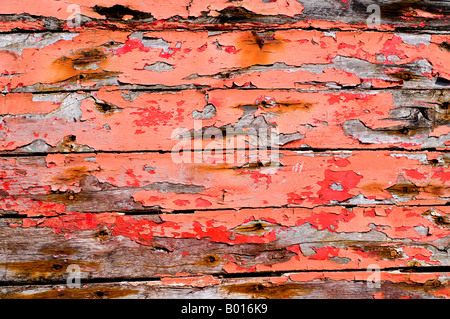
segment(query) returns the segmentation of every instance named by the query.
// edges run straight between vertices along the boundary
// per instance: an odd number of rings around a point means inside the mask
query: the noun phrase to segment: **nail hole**
[[[435,165],[439,164],[439,160],[437,159],[433,159],[429,160],[429,163],[433,165]]]
[[[216,257],[212,255],[208,255],[210,256],[207,256],[204,258],[205,262],[210,263],[215,263],[213,262],[217,261]]]
[[[59,270],[62,269],[62,265],[58,264],[54,264],[53,267],[55,270]]]
[[[401,129],[400,132],[400,133],[405,134],[405,135],[409,133],[409,129],[405,127]]]
[[[108,238],[109,234],[106,230],[100,230],[96,235],[96,237],[100,239],[102,241],[106,240]]]
[[[257,284],[255,287],[256,292],[257,291],[265,289],[263,288],[265,287],[261,284]]]
[[[264,228],[262,224],[261,223],[258,223],[254,224],[254,229],[257,230],[263,230]]]

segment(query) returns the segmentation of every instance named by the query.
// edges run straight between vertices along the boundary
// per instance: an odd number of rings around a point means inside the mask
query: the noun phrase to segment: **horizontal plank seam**
[[[204,212],[227,211],[233,210],[237,212],[244,210],[276,209],[304,209],[313,210],[323,208],[335,207],[352,208],[374,208],[387,207],[410,208],[416,207],[420,208],[427,207],[445,207],[450,205],[450,203],[429,205],[431,204],[421,205],[416,204],[412,205],[384,204],[352,204],[339,203],[330,205],[307,206],[309,207],[287,205],[279,206],[244,207],[235,208],[231,207],[227,208],[203,209],[178,210],[170,211],[171,212],[162,211],[158,208],[145,210],[103,210],[99,212],[82,211],[78,213],[89,214],[116,213],[127,216],[146,216],[163,215],[186,214],[194,214],[197,212]],[[61,216],[70,214],[70,212],[53,216],[29,216],[9,213],[5,214],[0,213],[0,219],[40,219],[44,217],[48,219],[53,218],[57,218]],[[15,198],[25,197],[27,196],[11,196]],[[89,193],[95,193],[94,191]]]
[[[170,19],[157,20],[169,23],[178,23],[173,27],[165,25],[163,30],[175,31],[180,30],[192,32],[217,31],[232,32],[253,30],[270,31],[287,31],[291,30],[333,32],[335,31],[350,32],[359,32],[359,31],[379,33],[393,33],[395,32],[410,33],[417,35],[424,34],[449,34],[448,28],[445,26],[428,27],[419,29],[411,26],[400,26],[394,27],[390,30],[358,28],[357,25],[348,24],[348,27],[354,29],[341,28],[337,27],[333,28],[323,28],[311,26],[306,28],[291,27],[271,28],[266,28],[271,23],[263,22],[256,22],[251,26],[247,26],[248,22],[235,23],[235,27],[224,27],[226,24],[216,24],[209,26],[204,25],[205,22],[190,22],[186,20],[170,21]],[[78,30],[73,31],[59,28],[55,29],[38,30],[16,29],[0,32],[0,34],[31,33],[75,33],[94,30],[105,31],[104,24],[97,26],[91,26],[84,28],[82,27]],[[139,31],[146,32],[160,32],[160,29],[150,28],[118,28],[118,31],[129,32]],[[65,23],[65,20],[58,19],[44,16],[31,16],[37,19],[54,19],[56,23]],[[294,21],[282,23],[287,25],[306,21],[302,20],[292,20]],[[100,23],[110,22],[107,20],[93,20]],[[198,26],[203,29],[192,29],[188,26]],[[5,24],[22,20],[18,19],[14,21],[7,21]],[[337,22],[326,20],[318,20],[328,22]],[[145,22],[133,21],[136,24]],[[183,22],[187,26],[182,26]],[[271,16],[267,16],[269,19]]]
[[[302,152],[310,154],[311,153],[327,153],[350,152],[377,152],[381,151],[400,152],[407,152],[412,154],[417,153],[426,153],[433,152],[446,153],[450,152],[450,148],[446,149],[433,148],[415,149],[410,149],[398,147],[372,148],[306,148],[289,148],[279,147],[279,151],[287,151]],[[121,151],[117,150],[115,151],[99,150],[97,151],[64,152],[32,152],[28,153],[15,151],[5,152],[0,152],[0,159],[3,157],[7,158],[16,157],[43,157],[52,154],[63,154],[67,155],[72,154],[72,155],[79,154],[135,154],[158,153],[163,154],[174,153],[178,153],[178,151],[164,150],[131,150]],[[265,150],[265,148],[237,148],[225,153],[240,151],[252,151]],[[213,149],[204,148],[206,149],[184,149],[183,152],[202,152]],[[267,151],[271,151],[269,147]]]
[[[207,275],[215,277],[219,279],[259,278],[264,277],[275,277],[286,276],[294,274],[311,273],[338,273],[361,272],[367,272],[367,269],[325,269],[321,270],[307,270],[285,271],[267,271],[248,273],[228,273],[218,274],[202,273],[202,276]],[[101,278],[81,279],[82,284],[114,283],[129,282],[159,282],[163,277],[138,277],[134,278],[118,277],[112,278]],[[406,267],[393,267],[381,268],[380,271],[391,272],[397,271],[415,273],[435,273],[450,272],[450,266],[425,266],[423,267],[410,266]],[[37,286],[52,285],[64,285],[68,282],[60,280],[53,281],[42,281],[38,282],[28,281],[0,281],[0,287],[33,285]],[[186,276],[196,278],[200,276]]]
[[[193,90],[202,91],[225,90],[230,90],[229,88],[223,87],[212,87],[204,85],[185,85],[190,87],[184,88],[170,87],[154,89],[146,87],[138,88],[130,88],[126,85],[107,85],[97,88],[91,88],[93,89],[84,88],[61,90],[51,90],[51,89],[43,91],[35,90],[15,90],[15,89],[8,91],[2,90],[0,93],[4,95],[21,93],[42,94],[48,94],[81,93],[97,92],[104,88],[114,87],[115,89],[110,91],[121,91],[121,90],[133,92],[160,93],[167,93],[189,91]],[[424,87],[410,88],[397,87],[389,88],[360,88],[362,87],[352,89],[350,85],[343,88],[329,88],[321,90],[317,89],[282,88],[259,87],[255,88],[232,88],[232,90],[253,91],[289,91],[303,93],[335,93],[346,92],[350,93],[355,92],[362,92],[366,93],[371,91],[380,92],[390,92],[395,91],[399,92],[420,91],[450,91],[449,87],[429,88]],[[140,86],[131,84],[130,86]],[[313,64],[321,65],[322,64],[314,63]],[[333,66],[333,64],[329,64],[329,66]]]

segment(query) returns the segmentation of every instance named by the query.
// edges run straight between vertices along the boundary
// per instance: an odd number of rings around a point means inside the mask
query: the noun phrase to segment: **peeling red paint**
[[[94,76],[102,76],[101,71],[117,73],[121,83],[131,83],[146,85],[160,84],[169,86],[194,83],[216,87],[228,87],[250,82],[259,88],[281,88],[301,86],[317,87],[316,82],[321,81],[326,88],[326,82],[333,82],[356,86],[371,79],[339,68],[331,61],[339,57],[359,59],[378,66],[377,55],[398,56],[397,60],[390,62],[400,67],[421,60],[427,60],[432,66],[432,74],[449,78],[448,64],[449,54],[438,46],[449,40],[445,35],[431,36],[430,44],[417,46],[404,43],[400,37],[392,33],[358,33],[343,31],[336,32],[334,38],[318,31],[292,30],[278,30],[270,39],[266,39],[261,50],[250,31],[227,32],[209,37],[207,32],[198,32],[156,31],[147,33],[148,37],[161,39],[170,44],[167,48],[145,46],[143,40],[131,38],[129,32],[111,31],[82,32],[72,40],[62,40],[39,49],[27,48],[22,51],[21,59],[27,63],[18,63],[9,51],[1,51],[3,65],[0,68],[18,75],[13,77],[5,76],[0,78],[2,87],[8,85],[13,89],[38,83],[53,83],[67,81],[72,77],[86,72]],[[55,62],[71,50],[102,49],[111,39],[121,45],[113,56],[107,55],[100,68],[83,72]],[[168,62],[174,66],[173,71],[161,72],[149,72],[143,68],[148,61]],[[289,72],[273,69],[258,71],[245,70],[246,66],[269,65],[282,62],[293,67]],[[310,72],[296,69],[306,64],[324,64],[323,72]],[[225,70],[242,70],[228,79],[221,79],[216,76]],[[92,81],[79,79],[83,86],[88,87],[94,84]],[[392,76],[393,86],[403,85],[401,81]],[[217,50],[214,45],[206,46],[216,42],[220,43],[224,50]],[[374,81],[384,80],[385,72],[381,72]],[[195,64],[182,62],[195,59]],[[417,76],[430,77],[429,72]],[[182,43],[183,50],[175,44]],[[320,40],[320,45],[313,44]],[[301,55],[293,54],[302,51]]]
[[[108,108],[117,107],[107,114],[100,112],[92,99],[86,98],[81,103],[82,116],[81,121],[59,118],[57,114],[41,119],[31,120],[22,112],[13,117],[5,117],[2,124],[4,140],[0,147],[3,150],[11,150],[31,143],[36,140],[41,139],[53,147],[70,134],[76,136],[78,144],[86,145],[95,149],[108,151],[120,149],[120,151],[145,150],[165,150],[174,148],[181,141],[174,138],[174,132],[189,132],[196,129],[192,113],[202,111],[209,101],[215,108],[215,116],[196,122],[203,128],[215,127],[220,128],[226,125],[236,125],[244,113],[243,106],[256,108],[255,116],[275,125],[280,134],[299,134],[301,136],[282,146],[292,148],[306,145],[317,148],[375,148],[396,146],[414,149],[439,145],[435,138],[440,130],[440,147],[444,149],[448,148],[445,138],[445,121],[428,130],[428,135],[414,133],[415,128],[411,127],[411,133],[402,133],[402,126],[406,123],[400,119],[394,120],[390,114],[399,107],[394,104],[392,93],[385,92],[365,94],[335,93],[314,93],[275,91],[216,90],[208,92],[208,102],[205,102],[205,94],[198,91],[185,91],[178,93],[142,93],[132,102],[125,100],[123,96],[128,91],[108,90],[103,88],[95,94],[96,98],[105,102]],[[358,129],[365,129],[373,136],[368,144],[344,125],[357,120]],[[20,108],[37,109],[42,102],[32,102],[30,97],[19,102]],[[191,139],[184,142],[183,149],[193,149],[198,142]],[[8,94],[5,99],[7,105],[17,105],[16,97]],[[206,137],[201,143],[204,148],[212,142]],[[57,111],[53,103],[47,103],[48,110]],[[152,138],[156,130],[161,138]],[[427,105],[434,103],[432,99],[423,102]],[[35,130],[26,130],[32,124]],[[125,127],[137,128],[125,131]],[[327,103],[327,108],[318,107]],[[90,135],[92,130],[96,132],[95,136]],[[245,139],[245,135],[234,139]],[[264,102],[261,97],[270,98]],[[442,110],[436,110],[436,114],[440,114]],[[340,159],[343,165],[346,159]],[[181,103],[180,107],[172,107]],[[52,126],[47,125],[51,120]],[[294,123],[292,117],[297,118]],[[21,134],[14,134],[20,130]]]
[[[449,125],[450,37],[444,30],[449,14],[446,4],[383,3],[381,25],[369,25],[366,12],[343,0],[330,7],[318,1],[231,1],[223,0],[124,1],[50,0],[37,7],[28,0],[20,0],[4,5],[1,18],[0,83],[0,221],[4,230],[1,267],[4,280],[18,283],[4,289],[9,296],[23,297],[21,282],[40,283],[33,296],[79,297],[80,293],[44,291],[41,284],[61,281],[68,262],[79,262],[92,279],[131,279],[134,289],[98,289],[96,297],[169,295],[183,291],[192,295],[253,298],[335,296],[338,287],[345,296],[358,291],[371,298],[449,298],[446,248],[450,233],[449,187]],[[379,291],[365,287],[374,265],[380,268],[382,287]],[[78,26],[71,26],[68,5],[76,5],[84,17]],[[275,131],[278,149],[267,141],[260,145],[268,129]],[[95,283],[89,283],[88,296],[95,296]],[[143,286],[135,278],[153,278]],[[228,129],[239,129],[239,134],[229,135]]]
[[[352,171],[340,171],[338,172],[330,170],[325,170],[325,180],[318,183],[322,187],[317,193],[320,200],[319,202],[333,200],[342,201],[352,196],[348,191],[351,189],[356,187],[362,178],[360,175]],[[336,184],[343,189],[336,190],[332,189],[332,184]]]
[[[229,244],[240,244],[248,242],[261,243],[268,243],[282,238],[283,233],[293,231],[295,227],[308,224],[314,229],[336,233],[364,233],[370,231],[373,227],[392,239],[411,239],[427,242],[431,242],[449,235],[449,228],[435,223],[432,219],[428,219],[427,208],[402,208],[393,206],[389,209],[381,208],[373,215],[374,208],[359,208],[347,209],[343,207],[327,207],[311,209],[276,209],[268,208],[257,211],[246,209],[238,211],[216,211],[215,215],[212,211],[198,212],[194,215],[188,214],[178,214],[161,216],[163,223],[157,223],[144,219],[136,219],[131,216],[123,216],[112,213],[105,213],[97,214],[68,212],[56,217],[45,218],[41,220],[25,219],[22,224],[12,224],[17,226],[28,227],[51,227],[56,233],[100,228],[104,226],[112,229],[114,235],[122,235],[142,243],[150,244],[153,237],[194,238],[208,238],[214,242],[223,242]],[[258,228],[245,233],[238,228],[252,220],[262,220],[271,224],[262,227],[262,234]],[[430,257],[430,252],[421,248],[403,248],[405,253]],[[429,228],[429,234],[420,234],[414,229],[418,224]],[[435,211],[442,216],[448,217],[450,213],[445,206]],[[30,217],[38,215],[33,211],[27,211]],[[255,218],[249,220],[249,215]],[[298,249],[298,245],[292,248]]]

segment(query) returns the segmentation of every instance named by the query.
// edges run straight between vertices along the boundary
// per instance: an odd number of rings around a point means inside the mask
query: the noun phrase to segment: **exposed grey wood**
[[[204,28],[221,30],[225,27],[254,28],[258,26],[262,27],[292,24],[296,22],[303,22],[322,21],[348,24],[373,28],[374,26],[370,24],[366,26],[368,18],[373,11],[369,6],[376,5],[380,6],[381,24],[410,28],[414,32],[418,29],[437,29],[446,30],[448,17],[450,13],[450,6],[447,1],[391,0],[379,0],[375,2],[368,0],[336,1],[316,1],[298,0],[304,7],[301,13],[298,11],[290,16],[281,14],[277,15],[269,12],[263,14],[250,11],[243,5],[233,3],[234,7],[225,7],[218,11],[213,8],[203,7],[201,15],[190,11],[190,3],[186,2],[187,13],[168,9],[163,18],[168,22],[172,22],[178,29],[186,24],[190,28]],[[149,6],[141,11],[120,4],[114,5],[111,1],[106,5],[102,2],[92,2],[92,7],[82,11],[80,21],[82,25],[117,26],[119,21],[123,23],[122,28],[139,27],[143,29],[156,28],[151,24],[158,20],[152,16],[152,7]],[[3,22],[24,21],[29,23],[38,22],[42,23],[41,29],[54,31],[63,29],[65,20],[51,16],[39,16],[36,9],[30,8],[27,15],[18,11],[17,14],[12,14],[12,10],[1,16]],[[317,27],[330,27],[320,23],[311,23]],[[122,19],[127,16],[126,22]],[[167,27],[167,23],[163,26]]]
[[[180,238],[157,236],[149,239],[144,231],[150,227],[134,228],[139,219],[158,222],[158,216],[135,216],[135,222],[129,221],[129,231],[121,234],[115,228],[126,229],[124,225],[117,223],[110,228],[99,225],[91,230],[55,232],[46,227],[33,227],[23,228],[19,226],[12,228],[7,220],[0,220],[1,233],[0,238],[0,280],[4,282],[42,282],[63,281],[68,278],[67,266],[74,264],[80,266],[83,278],[88,280],[99,279],[122,280],[141,278],[158,278],[165,275],[174,275],[181,273],[218,275],[237,272],[229,266],[230,261],[251,272],[269,270],[271,265],[283,271],[310,270],[356,269],[360,267],[359,252],[363,253],[371,263],[380,263],[383,268],[407,268],[413,266],[450,266],[450,259],[447,251],[450,238],[432,243],[428,243],[406,239],[392,239],[378,231],[345,233],[334,233],[327,230],[319,231],[307,224],[301,226],[288,228],[269,224],[261,235],[269,231],[275,231],[276,239],[269,243],[259,243],[227,244],[217,240],[211,241],[207,236],[202,238]],[[321,248],[341,249],[350,253],[349,258],[326,257],[315,262],[315,266],[302,263],[295,263],[289,266],[289,261],[296,260],[296,253],[290,248],[299,246],[300,254],[314,263],[316,251]],[[404,251],[409,248],[422,250],[422,254],[431,254],[430,261],[408,260],[408,256]],[[241,234],[239,229],[250,226],[244,225],[235,229],[230,236],[237,236]],[[22,224],[18,219],[11,224]],[[72,225],[78,222],[68,220]]]
[[[424,278],[422,282],[393,282],[381,279],[379,286],[370,286],[366,280],[347,280],[344,275],[341,279],[316,279],[304,282],[289,280],[289,273],[288,273],[281,277],[239,278],[226,278],[222,279],[210,276],[188,277],[175,278],[164,281],[146,281],[111,283],[92,283],[84,284],[79,288],[68,288],[65,284],[53,285],[38,285],[8,286],[0,287],[0,299],[110,299],[118,298],[129,299],[207,299],[211,298],[222,299],[345,299],[371,299],[375,297],[392,299],[401,298],[426,299],[437,299],[444,298],[449,278],[444,274],[432,274],[427,273],[414,275],[416,279]],[[406,274],[382,272],[380,278],[398,275],[402,276]],[[435,275],[439,278],[426,280],[425,276],[432,277]],[[305,275],[305,280],[308,275],[314,278],[314,273]],[[325,277],[333,274],[321,273]],[[348,273],[349,278],[353,275],[356,273]],[[176,310],[181,313],[181,308]],[[277,279],[282,281],[275,283]],[[320,273],[316,274],[320,278]]]

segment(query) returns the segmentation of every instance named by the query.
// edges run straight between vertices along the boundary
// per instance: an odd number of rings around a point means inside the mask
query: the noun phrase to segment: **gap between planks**
[[[224,87],[212,87],[204,85],[186,85],[186,87],[172,87],[166,86],[159,88],[146,87],[136,88],[130,88],[127,83],[126,85],[103,85],[105,86],[90,89],[88,88],[81,88],[62,90],[51,90],[51,89],[43,91],[33,90],[15,91],[15,89],[8,91],[0,91],[0,94],[6,95],[11,94],[18,94],[22,93],[27,94],[49,94],[47,95],[70,93],[85,93],[98,92],[103,88],[110,88],[114,87],[113,91],[145,92],[146,93],[173,93],[187,91],[205,91],[207,92],[217,90],[227,90],[230,88]],[[401,91],[409,92],[420,91],[450,91],[450,87],[430,88],[425,87],[403,88],[378,88],[374,87],[366,88],[354,88],[350,87],[342,88],[312,89],[290,88],[266,88],[262,87],[248,88],[244,88],[236,87],[231,90],[254,91],[281,91],[303,93],[369,93],[372,91],[378,92]],[[1,114],[0,116],[8,115],[6,114]]]
[[[218,32],[247,31],[251,30],[271,32],[295,30],[331,32],[358,32],[362,31],[366,33],[395,33],[399,32],[404,33],[410,33],[415,35],[426,34],[438,34],[443,35],[450,34],[446,27],[430,27],[423,29],[419,29],[409,26],[398,26],[388,30],[380,29],[362,29],[358,28],[358,25],[349,25],[349,27],[353,27],[355,29],[338,28],[323,28],[311,26],[306,28],[290,27],[268,28],[262,23],[258,23],[261,25],[244,26],[249,23],[243,23],[240,26],[238,22],[236,27],[225,27],[225,24],[220,24],[213,26],[206,26],[202,29],[192,29],[188,26],[185,27],[178,25],[171,27],[165,27],[161,29],[143,28],[134,28],[132,27],[119,29],[116,31],[131,32],[135,31],[150,32],[158,32],[170,30],[177,31],[202,32],[207,31]],[[0,34],[7,34],[30,33],[36,34],[43,33],[74,33],[90,31],[105,31],[104,26],[100,25],[101,26],[87,27],[81,27],[73,31],[61,28],[61,29],[34,30],[22,29],[17,29],[1,32]],[[195,27],[202,25],[198,23],[192,22],[190,24]],[[31,16],[45,19],[49,17],[37,16]],[[293,22],[288,22],[285,24],[300,22],[302,21],[295,21]],[[65,20],[57,20],[57,22],[63,23]],[[190,23],[186,21],[182,21],[178,23]],[[107,20],[103,21],[99,22],[107,22]],[[20,21],[21,20],[17,20],[13,22]],[[4,24],[10,23],[9,21]]]
[[[231,279],[250,278],[273,277],[285,276],[294,274],[311,273],[336,273],[367,272],[367,269],[328,269],[316,270],[277,271],[264,271],[248,273],[232,273],[216,274],[202,273],[202,275],[212,276],[218,279]],[[450,272],[450,266],[425,266],[421,267],[414,266],[410,267],[388,267],[378,269],[382,272],[392,272],[399,271],[405,273],[435,273]],[[136,277],[132,278],[122,277],[115,277],[113,278],[98,278],[90,279],[86,278],[82,279],[82,284],[116,283],[125,282],[159,282],[164,277]],[[28,285],[39,286],[50,285],[48,284],[56,285],[67,284],[67,281],[56,280],[58,281],[0,281],[0,287],[15,286],[24,286]],[[182,278],[197,278],[197,275],[193,275],[184,277]]]
[[[439,204],[429,205],[430,204],[419,205],[377,204],[369,205],[361,205],[341,203],[330,205],[320,205],[311,207],[295,206],[291,206],[287,205],[283,206],[270,206],[252,207],[226,208],[202,209],[191,209],[183,210],[163,211],[159,208],[149,208],[146,210],[130,210],[122,211],[114,210],[98,212],[81,212],[79,213],[88,214],[115,213],[125,216],[151,216],[184,214],[189,215],[199,212],[207,212],[228,211],[233,210],[237,212],[244,210],[276,209],[302,209],[313,210],[321,208],[337,207],[350,208],[360,208],[397,207],[411,208],[418,207],[443,207],[450,206],[450,201],[445,204]],[[57,218],[63,215],[70,215],[66,213],[53,216],[29,216],[9,213],[5,214],[0,213],[0,219],[16,219],[20,220],[27,219],[38,219],[47,218],[45,219]],[[15,196],[15,198],[20,198],[24,196]],[[94,192],[85,192],[88,193],[96,193]]]
[[[432,152],[449,153],[450,149],[446,148],[438,149],[440,148],[411,149],[398,147],[372,148],[363,149],[359,148],[335,148],[337,149],[329,148],[289,148],[279,147],[279,151],[291,151],[299,153],[328,153],[351,152],[377,152],[381,151],[398,152],[419,153],[428,153]],[[0,152],[0,158],[5,157],[5,158],[16,157],[33,157],[46,156],[52,154],[68,155],[73,154],[131,154],[136,153],[137,155],[142,154],[147,154],[156,153],[163,154],[178,153],[178,151],[164,150],[138,150],[116,151],[99,150],[97,151],[61,152],[29,152],[29,153],[17,151],[4,151]],[[238,148],[233,150],[233,152],[238,151],[252,151],[267,150],[263,148]],[[204,152],[211,149],[193,149],[185,150],[183,151],[192,153],[199,152]]]

